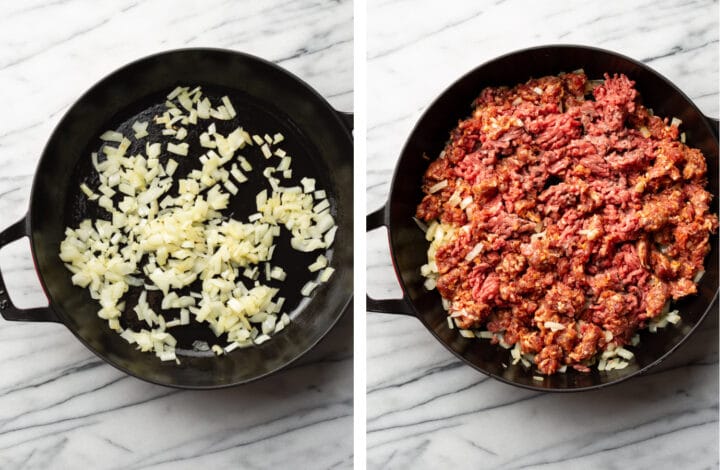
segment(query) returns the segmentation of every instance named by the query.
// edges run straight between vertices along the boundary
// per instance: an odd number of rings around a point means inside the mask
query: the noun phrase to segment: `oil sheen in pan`
[[[333,218],[337,219],[336,206],[329,181],[324,177],[329,173],[320,159],[315,158],[316,150],[302,132],[282,111],[266,103],[262,103],[241,92],[223,88],[202,86],[203,94],[215,105],[227,94],[238,114],[233,120],[199,119],[196,125],[186,125],[187,135],[182,141],[161,134],[163,126],[155,124],[153,117],[166,112],[165,95],[172,90],[151,96],[140,102],[132,104],[116,115],[104,130],[116,130],[126,136],[131,142],[127,155],[145,154],[145,143],[163,143],[160,161],[163,167],[171,156],[178,164],[170,194],[177,194],[177,181],[192,170],[201,168],[199,157],[208,150],[200,145],[199,136],[214,122],[218,132],[226,135],[241,126],[252,135],[283,133],[284,140],[276,145],[292,157],[292,178],[281,178],[281,186],[299,186],[302,177],[315,178],[317,189],[325,189]],[[303,253],[290,247],[290,234],[283,226],[271,262],[273,266],[282,266],[288,277],[282,282],[264,279],[263,263],[259,263],[261,283],[280,290],[274,298],[285,297],[282,313],[288,314],[293,321],[310,301],[300,294],[301,286],[318,275],[306,269],[322,251],[331,265],[333,249]],[[93,151],[101,154],[102,141],[95,137],[78,161],[72,181],[77,183],[76,187],[69,188],[65,208],[65,226],[75,227],[86,218],[110,220],[110,215],[93,201],[89,201],[78,187],[83,181],[91,187],[99,186],[99,176],[92,164],[90,156]],[[255,197],[264,188],[271,192],[270,185],[262,173],[264,169],[279,163],[277,155],[266,159],[257,145],[243,147],[235,153],[248,159],[254,169],[246,174],[248,181],[238,185],[238,194],[230,196],[230,206],[222,212],[225,217],[247,222],[247,217],[256,212]],[[198,323],[192,314],[190,325],[172,327],[171,332],[177,340],[176,352],[177,356],[213,356],[213,351],[195,351],[191,344],[197,340],[224,346],[228,343],[226,333],[217,338],[206,323]],[[131,286],[123,298],[126,306],[120,321],[123,328],[130,327],[137,329],[146,324],[138,320],[134,310],[139,294],[144,288]],[[167,142],[188,142],[189,148],[187,157],[168,153],[166,149]],[[148,135],[138,140],[133,137],[132,124],[136,121],[149,121]],[[147,301],[152,309],[159,312],[163,294],[159,291],[147,291]],[[179,317],[179,309],[163,310],[163,315],[168,321]],[[200,291],[199,281],[191,286],[178,291],[178,295],[187,295],[191,290]],[[83,294],[88,302],[100,306],[85,290]],[[253,281],[241,275],[238,279],[250,287]],[[122,196],[119,192],[112,199],[116,205]],[[144,275],[147,284],[152,284]],[[196,84],[182,84],[192,87]]]

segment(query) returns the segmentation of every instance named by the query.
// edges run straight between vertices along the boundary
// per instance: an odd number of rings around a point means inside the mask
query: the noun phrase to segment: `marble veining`
[[[616,468],[718,468],[718,326],[716,310],[688,344],[654,372],[608,389],[578,394],[541,394],[504,385],[460,364],[415,318],[368,313],[367,445],[368,469],[490,468],[605,469]],[[527,2],[510,0],[453,3],[428,1],[388,0],[368,2],[368,109],[367,212],[373,211],[385,203],[397,157],[415,123],[432,100],[461,75],[487,60],[516,49],[545,44],[585,44],[618,51],[645,62],[673,81],[709,116],[718,117],[718,4],[714,1],[608,1]],[[368,234],[367,261],[368,292],[376,298],[398,297],[401,293],[390,264],[385,229]]]
[[[34,324],[0,321],[0,469],[199,468],[351,468],[353,455],[352,348],[352,315],[350,311],[316,349],[285,370],[265,380],[237,388],[211,392],[186,392],[150,385],[116,371],[84,348],[64,326],[56,324]],[[353,90],[353,9],[351,1],[206,1],[180,0],[127,1],[32,0],[0,3],[0,95],[3,105],[0,121],[0,227],[4,228],[24,216],[36,163],[53,128],[71,104],[99,79],[133,59],[168,49],[199,46],[228,48],[256,54],[283,66],[310,84],[339,110],[352,111]],[[38,283],[25,239],[2,249],[0,264],[14,302],[21,307],[41,306],[46,302]]]

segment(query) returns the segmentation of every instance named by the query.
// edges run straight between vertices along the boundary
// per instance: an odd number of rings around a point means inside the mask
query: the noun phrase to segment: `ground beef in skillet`
[[[706,190],[706,162],[701,152],[678,141],[678,124],[656,116],[641,104],[633,82],[623,75],[605,76],[604,81],[590,82],[582,72],[539,78],[514,87],[486,87],[474,103],[473,115],[459,123],[439,158],[430,164],[423,181],[424,198],[417,209],[417,217],[426,221],[436,220],[456,227],[452,236],[430,256],[438,268],[437,289],[449,302],[449,312],[461,328],[484,328],[501,335],[505,344],[519,343],[523,354],[533,354],[538,372],[552,375],[562,364],[587,372],[588,361],[610,344],[623,347],[650,318],[658,317],[667,301],[696,293],[694,278],[703,268],[703,259],[709,251],[709,234],[717,230],[718,218],[709,212],[710,195]]]

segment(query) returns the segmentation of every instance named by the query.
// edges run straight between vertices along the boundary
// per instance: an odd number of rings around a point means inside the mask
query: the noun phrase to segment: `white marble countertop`
[[[368,469],[484,468],[598,469],[603,468],[718,468],[718,333],[716,312],[697,335],[666,364],[649,375],[600,391],[575,394],[541,394],[511,387],[488,378],[459,363],[415,318],[368,313],[367,443]],[[368,13],[368,110],[367,211],[375,210],[385,202],[397,156],[417,119],[433,99],[461,75],[489,59],[520,48],[550,43],[579,43],[615,50],[648,63],[683,89],[707,115],[718,117],[718,3],[713,1],[612,1],[524,2],[519,0],[458,2],[387,0],[370,2]],[[401,292],[391,268],[385,230],[377,230],[368,236],[368,292],[375,298],[399,297]]]
[[[185,392],[151,385],[127,376],[104,363],[87,350],[62,325],[0,322],[0,469],[200,468],[352,468],[353,418],[352,339],[352,314],[348,314],[316,349],[288,369],[258,383],[218,392]],[[0,99],[3,105],[0,122],[0,229],[19,219],[27,209],[32,176],[46,140],[64,112],[87,89],[105,75],[132,60],[156,52],[179,47],[208,46],[241,50],[275,61],[312,85],[339,110],[352,110],[353,80],[353,2],[281,1],[135,1],[32,0],[0,3]],[[0,263],[12,297],[20,308],[46,304],[36,278],[25,239],[2,250]]]

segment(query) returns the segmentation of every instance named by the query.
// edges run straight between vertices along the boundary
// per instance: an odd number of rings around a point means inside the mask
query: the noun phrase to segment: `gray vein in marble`
[[[483,10],[469,13],[469,16],[447,24],[440,28],[425,32],[423,32],[422,38],[414,38],[390,48],[388,48],[374,54],[368,54],[368,59],[373,60],[385,57],[401,50],[408,46],[416,44],[421,41],[442,33],[453,27],[459,26],[472,21],[483,14]]]
[[[464,367],[463,362],[454,361],[448,362],[426,369],[414,376],[408,379],[404,379],[399,382],[393,382],[389,384],[383,384],[368,388],[367,393],[371,394],[382,390],[386,390],[390,388],[400,388],[419,381],[431,375],[462,367]],[[379,417],[372,417],[368,422],[375,420]]]
[[[354,39],[350,38],[349,39],[338,41],[316,49],[311,49],[303,48],[287,56],[281,57],[273,60],[277,63],[282,63],[301,58],[324,52],[330,49],[339,45],[352,43]]]
[[[38,434],[28,439],[20,441],[4,447],[0,447],[0,450],[7,450],[23,445],[27,444],[34,441],[40,440],[47,437],[54,436],[58,434],[57,428],[42,434]],[[98,423],[99,421],[96,420],[92,421],[84,421],[80,423],[62,429],[61,431],[66,433],[74,430],[84,428]]]
[[[100,360],[94,359],[87,361],[83,361],[76,365],[54,372],[53,375],[48,378],[35,382],[23,384],[9,388],[0,389],[0,396],[8,395],[12,393],[21,392],[31,387],[36,388],[50,384],[68,375],[92,369],[105,364]],[[7,422],[12,420],[0,419],[0,429],[2,429]],[[33,353],[29,352],[18,357]],[[17,415],[12,419],[15,419],[21,415]]]
[[[650,62],[669,57],[679,55],[696,52],[697,51],[713,44],[717,44],[720,42],[717,40],[713,40],[696,46],[685,48],[681,46],[674,46],[670,51],[654,56],[641,59],[642,62]]]
[[[717,420],[710,420],[681,426],[653,434],[637,439],[630,440],[617,445],[604,446],[602,443],[598,444],[598,436],[601,442],[605,438],[616,439],[619,435],[617,431],[603,435],[591,435],[584,438],[587,442],[585,445],[573,446],[577,451],[565,455],[562,459],[546,460],[537,460],[537,457],[542,456],[543,452],[534,452],[522,457],[518,460],[528,460],[533,463],[521,464],[517,464],[513,461],[503,462],[503,467],[517,469],[529,468],[538,465],[545,465],[562,462],[571,461],[622,448],[631,446],[653,440],[663,436],[676,433],[688,429],[701,426],[705,426],[712,423],[717,423]],[[654,424],[659,420],[653,420],[619,431],[623,433],[629,432],[648,425]],[[678,417],[687,415],[685,411],[673,415]],[[546,453],[553,451],[552,447],[551,449],[547,449]],[[662,419],[670,418],[671,416],[662,417]],[[589,448],[587,452],[582,451]]]
[[[405,423],[388,425],[388,426],[368,428],[368,434],[380,432],[388,430],[393,430],[402,428],[413,427],[420,425],[445,421],[465,416],[469,414],[488,411],[503,408],[538,398],[543,395],[535,393],[531,395],[486,407],[473,408],[470,410],[464,410],[457,413],[445,414],[436,418],[432,418],[419,420]],[[416,407],[410,407],[403,410],[397,410],[398,412],[409,411]],[[469,386],[457,391],[458,392],[469,389]],[[473,383],[473,386],[478,385]]]
[[[241,447],[259,443],[290,433],[313,426],[345,418],[352,416],[348,414],[341,414],[339,415],[315,420],[307,421],[300,425],[289,427],[277,432],[255,439],[233,443],[227,446],[220,446],[217,448],[211,448],[203,449],[202,453],[166,459],[157,459],[153,458],[143,463],[132,467],[138,469],[146,468],[160,464],[185,462],[194,460],[198,458],[221,453]],[[290,416],[284,416],[276,420],[278,421],[286,419]],[[176,448],[167,450],[181,450],[182,444]],[[239,431],[247,432],[248,428],[239,429]]]
[[[98,29],[112,20],[114,18],[106,18],[101,21],[89,27],[78,30],[63,38],[39,49],[29,54],[22,56],[0,65],[0,71],[13,67],[38,56],[38,55],[46,53],[54,48],[70,41],[83,35]]]
[[[368,424],[378,421],[393,415],[403,413],[429,404],[439,399],[445,398],[472,389],[486,381],[488,377],[469,384],[469,385],[454,389],[448,392],[441,392],[429,398],[404,408],[399,408],[386,413],[378,414],[367,420]],[[498,407],[507,406],[503,404],[495,407],[490,407],[482,408],[483,411],[490,410]],[[413,426],[419,424],[424,424],[424,422],[415,422],[406,425],[409,426]],[[385,429],[381,428],[374,428],[371,432],[381,431]],[[405,425],[394,425],[393,428],[402,427]],[[453,416],[448,417],[452,418]]]
[[[13,11],[8,14],[4,15],[3,20],[7,21],[7,20],[12,18],[18,16],[32,12],[52,6],[64,4],[70,0],[54,0],[56,1],[51,1],[37,5]]]
[[[5,430],[6,425],[20,419],[55,407],[66,403],[77,398],[85,396],[99,391],[116,384],[120,381],[129,378],[129,376],[123,375],[100,385],[57,401],[51,403],[46,406],[34,409],[30,411],[20,413],[16,415],[11,419],[3,421],[1,427],[0,436],[16,431],[28,429],[27,427],[22,427],[12,428]]]
[[[78,420],[93,416],[142,405],[156,400],[163,399],[181,392],[174,390],[166,392],[139,401],[127,403],[120,405],[103,409],[92,413],[70,417],[48,422],[42,422],[25,426],[21,426],[1,431],[0,436],[18,431],[23,431],[40,427],[44,427],[66,422]],[[112,383],[104,384],[91,391],[97,391],[116,383],[120,380],[128,377],[124,376],[119,379],[112,381]],[[41,410],[34,410],[33,413],[36,411],[43,411]]]

